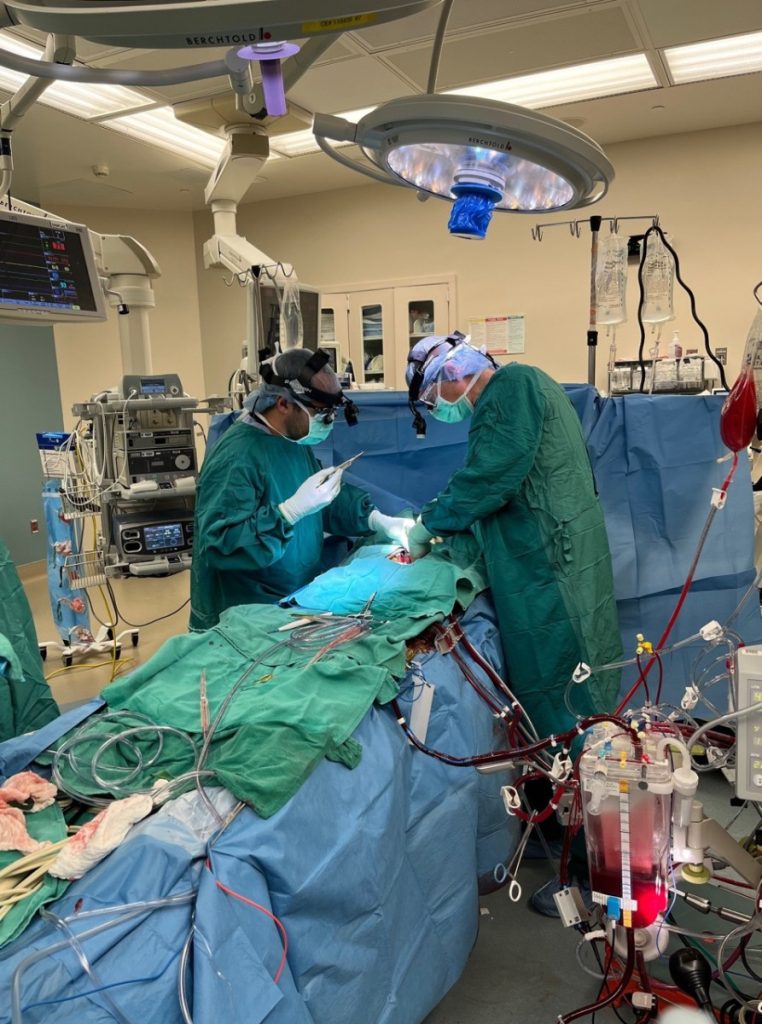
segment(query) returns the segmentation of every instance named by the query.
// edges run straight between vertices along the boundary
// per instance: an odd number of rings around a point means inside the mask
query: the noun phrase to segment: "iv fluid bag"
[[[300,305],[299,287],[296,273],[292,272],[291,276],[286,279],[283,283],[282,291],[279,291],[280,303],[280,335],[281,349],[286,350],[303,346],[303,322]]]
[[[627,243],[626,239],[616,234],[611,234],[603,239],[599,251],[595,285],[597,306],[596,321],[598,325],[620,324],[626,320],[626,289]]]
[[[740,374],[721,410],[720,429],[723,442],[730,450],[737,452],[748,446],[754,437],[757,421],[757,378],[762,372],[762,309],[759,309],[753,321],[747,339]]]
[[[646,238],[646,254],[642,272],[644,295],[642,314],[642,320],[647,323],[661,323],[674,319],[673,295],[674,277],[674,262],[672,256],[664,245],[660,236],[655,232]]]

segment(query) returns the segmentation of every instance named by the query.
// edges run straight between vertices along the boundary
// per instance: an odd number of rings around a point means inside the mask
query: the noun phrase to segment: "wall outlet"
[[[35,519],[30,519],[30,532],[33,534],[39,534],[39,522]]]

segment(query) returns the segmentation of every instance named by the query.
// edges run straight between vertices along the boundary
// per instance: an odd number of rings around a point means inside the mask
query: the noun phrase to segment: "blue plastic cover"
[[[283,952],[278,932],[266,914],[223,893],[204,864],[206,836],[188,795],[140,825],[122,846],[69,890],[51,909],[63,915],[196,889],[194,951],[188,977],[195,1021],[262,1024],[418,1024],[460,977],[478,929],[478,875],[488,875],[515,850],[518,822],[507,818],[499,793],[505,774],[479,775],[474,769],[449,767],[411,748],[389,708],[372,708],[355,733],[364,750],[355,770],[324,760],[284,808],[266,821],[245,808],[215,844],[211,861],[217,880],[278,916],[288,932],[288,964],[277,987],[273,980]],[[181,1024],[176,990],[179,954],[191,926],[191,905],[158,910],[82,943],[110,995],[129,1020],[144,1024]],[[497,741],[492,717],[449,657],[433,654],[420,658],[420,672],[437,687],[427,742],[457,756],[494,749]],[[50,955],[23,973],[23,1024],[105,1022],[114,1019],[70,950]],[[15,968],[35,949],[61,940],[61,934],[37,920],[16,943],[0,951],[0,1024],[10,1021],[10,988]],[[500,648],[489,602],[479,597],[462,621],[469,639],[499,667]],[[402,707],[408,711],[420,690],[403,681]],[[0,757],[15,760],[1,746]]]

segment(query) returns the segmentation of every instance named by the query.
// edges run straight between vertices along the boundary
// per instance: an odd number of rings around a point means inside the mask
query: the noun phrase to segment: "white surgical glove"
[[[408,536],[414,524],[414,520],[409,518],[388,516],[374,508],[369,517],[369,527],[375,531],[384,534],[387,538],[409,551],[409,545]]]
[[[341,488],[343,470],[332,468],[323,469],[307,478],[292,496],[281,503],[278,507],[281,514],[286,521],[292,525],[307,516],[316,513],[330,504],[337,496]]]
[[[408,549],[411,556],[414,560],[421,558],[428,554],[435,536],[427,529],[419,518],[418,518],[410,530],[408,536]]]

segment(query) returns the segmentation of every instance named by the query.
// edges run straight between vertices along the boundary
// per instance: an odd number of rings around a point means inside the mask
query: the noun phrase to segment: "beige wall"
[[[496,216],[485,243],[449,238],[446,227],[450,206],[435,199],[421,205],[409,190],[371,185],[244,206],[239,214],[239,230],[273,258],[293,261],[301,280],[320,287],[409,279],[440,272],[457,274],[459,323],[465,327],[469,317],[512,312],[526,314],[527,340],[525,360],[545,368],[561,381],[585,381],[587,373],[586,336],[589,288],[589,230],[574,240],[565,228],[549,230],[540,244],[531,240],[530,229],[537,218]],[[735,376],[754,309],[751,288],[761,277],[762,207],[758,170],[762,165],[762,125],[753,125],[612,145],[607,151],[618,173],[608,198],[592,210],[605,216],[658,213],[680,256],[684,278],[697,294],[699,315],[705,320],[714,346],[728,346],[731,377]],[[243,292],[237,286],[227,287],[219,274],[202,270],[201,246],[212,230],[207,213],[197,213],[195,219],[204,368],[208,391],[224,391],[228,376],[238,362],[245,323]],[[676,326],[684,347],[704,348],[698,328],[692,325],[687,296],[676,291],[677,321],[664,330],[664,345]],[[621,357],[637,355],[636,271],[630,268],[629,323],[619,329],[617,341]],[[598,355],[598,385],[604,388],[608,343],[604,333]]]
[[[453,273],[457,278],[458,322],[465,328],[469,317],[519,311],[527,317],[527,361],[543,367],[562,381],[584,381],[587,372],[586,333],[589,281],[589,230],[577,241],[564,229],[548,230],[540,244],[529,235],[536,218],[496,216],[485,243],[450,238],[445,230],[450,205],[434,200],[421,205],[409,190],[371,185],[244,206],[239,215],[240,231],[275,259],[293,261],[301,280],[322,288],[400,280],[414,282],[424,274]],[[609,197],[594,210],[604,216],[657,212],[678,250],[685,278],[697,293],[698,311],[708,325],[713,344],[730,349],[730,377],[735,375],[754,308],[750,287],[762,277],[758,243],[762,233],[762,198],[758,184],[762,155],[762,125],[753,125],[619,144],[607,149],[618,173]],[[102,232],[131,233],[150,249],[161,265],[162,277],[155,282],[157,305],[150,317],[155,370],[179,371],[189,394],[224,393],[230,373],[238,365],[245,328],[245,292],[235,283],[229,288],[223,274],[202,269],[201,246],[211,232],[210,215],[93,208],[61,208],[60,213]],[[119,380],[121,369],[116,313],[111,311],[108,323],[83,327],[59,326],[55,331],[63,410],[69,424],[71,404]],[[617,331],[618,352],[623,358],[636,355],[638,334],[634,318],[637,302],[635,267],[630,269],[629,322]],[[677,323],[684,348],[702,346],[699,330],[691,324],[687,296],[676,290]],[[603,331],[598,356],[598,385],[604,388],[608,343]],[[668,343],[674,325],[666,325],[662,342]]]
[[[162,276],[154,282],[157,307],[149,314],[154,371],[159,372],[179,372],[187,393],[201,397],[204,393],[204,381],[192,218],[189,214],[111,209],[61,207],[56,205],[56,212],[74,221],[83,222],[99,233],[131,234],[148,248],[159,264]],[[55,327],[56,348],[65,424],[72,425],[71,405],[121,381],[122,371],[116,310],[109,310],[109,319],[104,323],[83,326],[65,325]]]

